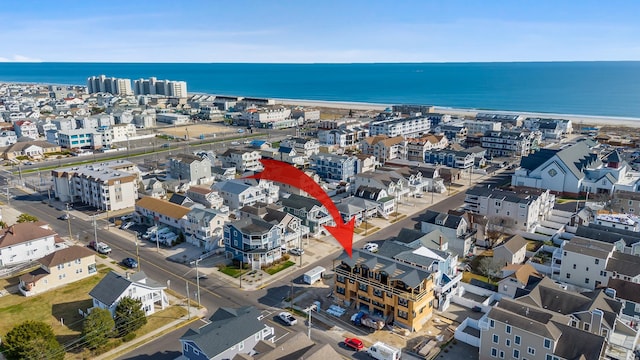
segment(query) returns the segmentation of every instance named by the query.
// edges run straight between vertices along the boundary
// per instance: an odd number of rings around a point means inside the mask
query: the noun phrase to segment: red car
[[[363,343],[360,339],[356,338],[346,338],[344,341],[345,345],[350,348],[354,349],[355,351],[359,351],[363,349]]]

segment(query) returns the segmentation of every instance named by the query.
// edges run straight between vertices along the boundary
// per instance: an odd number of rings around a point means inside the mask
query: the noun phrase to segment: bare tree
[[[501,260],[490,257],[484,257],[479,261],[477,270],[483,275],[488,278],[489,282],[493,282],[499,275],[504,264],[499,261]]]
[[[511,218],[502,216],[494,216],[488,218],[485,227],[485,236],[487,240],[488,244],[487,248],[493,248],[505,234],[509,234],[513,232],[511,230],[515,224],[515,220]]]

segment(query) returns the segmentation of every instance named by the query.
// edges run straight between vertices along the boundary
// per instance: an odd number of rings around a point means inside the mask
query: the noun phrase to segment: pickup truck
[[[283,321],[286,325],[291,326],[295,325],[297,322],[297,320],[291,313],[287,312],[282,312],[277,316],[279,317],[281,321]]]
[[[106,244],[102,242],[98,242],[92,241],[89,243],[89,247],[92,248],[98,252],[98,253],[108,255],[112,251],[110,247]]]

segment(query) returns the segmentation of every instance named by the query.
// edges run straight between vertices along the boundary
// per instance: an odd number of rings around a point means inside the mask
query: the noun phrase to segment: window
[[[521,337],[517,335],[516,335],[514,339],[514,343],[518,345],[522,344],[521,343]]]
[[[513,358],[518,359],[519,359],[520,354],[519,351],[520,350],[514,349],[513,352]]]
[[[398,317],[399,317],[406,320],[407,318],[408,320],[408,312],[400,310],[398,310]]]
[[[544,344],[544,348],[549,349],[551,349],[551,340],[545,338],[544,341],[543,346]]]
[[[502,359],[503,359],[505,355],[504,351],[501,350],[500,352],[500,356],[498,356]]]
[[[590,329],[590,324],[588,323],[584,323],[584,329],[585,331],[589,331]]]
[[[345,293],[345,288],[343,287],[338,287],[340,286],[336,287],[336,292],[339,294],[344,295]]]
[[[531,355],[535,355],[535,349],[531,347],[528,347],[527,352],[527,353]],[[549,339],[545,339],[545,341],[547,340]]]
[[[490,319],[490,327],[493,328],[495,327],[495,321],[492,319]]]
[[[585,278],[585,284],[589,284],[590,280],[589,278]]]
[[[586,267],[586,271],[589,271],[589,267]]]
[[[368,285],[360,283],[358,285],[359,290],[364,291],[368,291]]]
[[[607,277],[607,272],[605,271],[600,271],[600,276]]]
[[[507,334],[511,334],[511,331],[512,329],[510,325],[506,325],[506,329],[505,331]]]
[[[573,266],[573,269],[576,269],[577,265],[575,264],[573,264],[572,268]]]
[[[242,351],[244,348],[244,341],[241,341],[238,345],[238,350]]]
[[[497,357],[497,349],[495,348],[491,348],[491,356],[493,357]]]
[[[548,174],[552,177],[556,176],[557,175],[557,171],[554,169],[550,169],[548,172]]]
[[[599,259],[595,259],[595,264],[599,264]]]
[[[570,273],[567,273],[566,276],[567,279],[570,279],[571,275]]]
[[[398,305],[405,307],[409,306],[408,305],[408,300],[403,298],[398,298]]]
[[[499,343],[499,337],[496,333],[495,335],[494,333],[492,342],[496,344]]]
[[[200,354],[198,350],[196,348],[192,348],[192,353],[193,351],[194,355],[198,355]]]
[[[505,341],[505,346],[510,347],[511,345],[511,339],[507,338]]]

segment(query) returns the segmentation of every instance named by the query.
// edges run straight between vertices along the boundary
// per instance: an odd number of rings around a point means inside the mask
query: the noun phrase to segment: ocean
[[[0,63],[0,81],[60,84],[86,84],[86,77],[103,74],[110,76],[134,79],[153,77],[160,79],[182,80],[187,82],[189,92],[242,96],[387,104],[424,104],[458,108],[538,112],[567,114],[640,118],[640,62],[523,62],[519,63],[412,63],[390,64],[269,64],[137,63]]]

